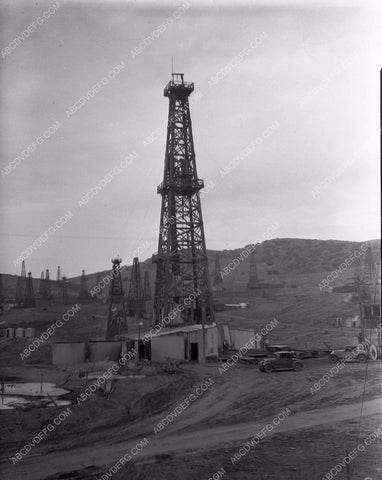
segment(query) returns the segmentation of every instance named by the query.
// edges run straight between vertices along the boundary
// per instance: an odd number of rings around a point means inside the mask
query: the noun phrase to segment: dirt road
[[[142,438],[137,436],[136,439],[118,443],[99,443],[79,448],[44,454],[31,454],[23,458],[18,464],[14,465],[10,461],[1,465],[2,478],[9,480],[18,480],[23,477],[32,480],[42,480],[42,473],[47,476],[83,468],[89,465],[95,465],[104,467],[106,471],[122,456],[138,443]],[[242,424],[227,425],[210,428],[199,428],[190,432],[180,432],[181,422],[178,426],[176,435],[168,433],[164,430],[162,434],[148,436],[150,444],[135,457],[137,461],[146,457],[183,451],[198,450],[206,448],[216,448],[226,444],[237,443],[239,448],[242,442],[256,434],[275,417],[270,417],[259,421]],[[308,412],[293,413],[268,435],[323,425],[330,424],[359,417],[361,408],[361,404],[353,404],[344,406],[327,408]],[[363,416],[369,416],[376,415],[376,423],[381,420],[381,399],[375,399],[365,403],[363,409]]]

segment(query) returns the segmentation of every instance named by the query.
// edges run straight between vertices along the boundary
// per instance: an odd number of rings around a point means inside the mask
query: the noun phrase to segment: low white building
[[[118,335],[119,339],[123,340],[122,351],[122,355],[126,353],[133,347],[136,351],[140,351],[140,358],[147,358],[154,362],[165,362],[169,359],[173,360],[202,362],[203,353],[203,334],[202,325],[197,324],[193,325],[185,325],[174,328],[168,327],[163,328],[148,341],[142,342],[147,332],[143,331],[139,334],[124,334]],[[204,326],[205,348],[205,356],[218,356],[218,352],[219,336],[216,324]]]
[[[345,321],[345,326],[348,327],[353,328],[357,328],[361,327],[361,320],[359,315],[355,315],[357,316],[345,318],[347,319]]]
[[[180,360],[201,362],[203,355],[203,334],[202,325],[198,324],[194,325],[187,325],[172,329],[165,328],[151,339],[151,361],[165,362],[167,358]],[[205,325],[204,329],[205,343],[205,356],[218,356],[218,330],[216,324]]]

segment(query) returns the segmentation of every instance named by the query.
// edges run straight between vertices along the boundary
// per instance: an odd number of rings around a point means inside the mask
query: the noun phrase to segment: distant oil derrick
[[[137,315],[142,316],[145,312],[145,304],[142,286],[139,261],[137,257],[133,258],[133,263],[130,280],[130,285],[127,300],[127,306],[128,314],[131,316]]]
[[[358,283],[362,282],[363,276],[363,271],[361,263],[361,259],[359,257],[355,257],[354,264],[354,284],[357,285],[358,285]]]
[[[218,253],[216,256],[215,263],[215,271],[213,285],[212,289],[215,291],[221,291],[224,289],[223,286],[223,281],[221,273],[220,260]]]
[[[173,73],[171,81],[164,88],[164,96],[169,99],[169,111],[163,180],[157,190],[162,200],[158,247],[158,254],[152,257],[157,266],[154,301],[155,325],[176,309],[179,314],[169,325],[176,323],[203,323],[213,321],[213,306],[203,222],[199,192],[204,186],[204,181],[198,178],[195,156],[189,101],[189,97],[194,89],[194,83],[184,82],[183,73]]]
[[[97,272],[96,280],[95,284],[93,284],[91,291],[91,296],[93,300],[94,301],[98,301],[98,299],[102,299],[104,296],[99,289],[100,289],[101,277],[101,276],[100,272]]]
[[[26,280],[26,271],[25,262],[23,259],[21,273],[21,278]]]
[[[266,266],[267,274],[270,275],[278,275],[279,273],[279,271],[274,267],[273,263],[267,263]]]
[[[23,303],[23,290],[22,283],[23,285],[22,279],[19,275],[17,278],[16,290],[15,295],[15,306],[18,307],[22,307]]]
[[[150,273],[146,271],[145,273],[144,280],[143,297],[145,301],[151,300],[152,296],[151,289],[149,274]]]
[[[26,280],[26,285],[24,295],[24,299],[23,304],[24,308],[31,308],[36,306],[33,284],[33,280],[31,272],[28,273],[28,277]]]
[[[109,300],[108,319],[106,335],[106,339],[113,339],[116,334],[126,332],[127,330],[126,314],[122,279],[120,265],[122,261],[118,258],[112,261],[111,284],[110,289]]]
[[[49,269],[46,269],[44,284],[44,286],[43,299],[47,300],[51,300],[52,299],[51,288],[50,278],[49,273]]]
[[[64,305],[68,304],[69,302],[69,297],[68,290],[69,284],[68,280],[66,276],[63,276],[60,282],[60,284],[62,292],[62,300]]]
[[[249,281],[246,288],[251,289],[259,288],[259,282],[258,278],[256,262],[255,251],[252,251],[250,258],[250,262]]]
[[[23,259],[21,271],[21,276],[19,277],[17,285],[21,285],[19,287],[19,292],[17,292],[17,286],[16,289],[16,304],[18,304],[22,306],[24,299],[24,294],[26,286],[26,271],[25,262]]]
[[[45,282],[44,273],[42,270],[39,284],[39,288],[38,292],[41,297],[45,296],[44,295],[45,287]]]
[[[80,288],[78,296],[78,300],[85,302],[92,300],[91,294],[90,293],[87,288],[87,283],[85,275],[85,270],[82,270],[80,284]]]
[[[365,283],[374,285],[373,284],[375,283],[376,275],[376,266],[372,250],[370,246],[368,246],[366,251],[365,254],[364,269],[363,274]]]
[[[56,281],[59,282],[61,281],[61,271],[60,266],[58,266],[57,271]]]

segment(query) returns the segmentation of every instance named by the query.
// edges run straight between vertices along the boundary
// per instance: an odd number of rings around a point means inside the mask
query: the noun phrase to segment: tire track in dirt
[[[101,443],[64,451],[41,455],[28,456],[15,466],[8,462],[2,464],[1,469],[6,480],[18,480],[23,477],[29,480],[42,480],[41,473],[41,467],[43,463],[45,476],[62,473],[76,469],[80,469],[89,464],[100,466],[105,466],[105,471],[136,444],[140,437],[132,441],[109,444]],[[206,428],[200,428],[188,433],[179,433],[169,436],[150,436],[150,445],[139,454],[137,460],[161,454],[172,454],[182,451],[196,450],[212,448],[246,440],[255,434],[274,418],[269,417],[260,421]],[[334,408],[329,408],[307,412],[299,412],[290,416],[272,432],[269,435],[328,424],[332,424],[359,417],[362,404],[353,404]],[[363,416],[377,415],[381,420],[381,398],[363,403]]]

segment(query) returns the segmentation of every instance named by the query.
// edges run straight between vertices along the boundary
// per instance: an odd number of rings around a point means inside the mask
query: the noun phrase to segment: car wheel
[[[338,361],[338,357],[336,355],[332,354],[329,357],[329,361],[333,363],[337,363]]]
[[[293,365],[293,369],[296,371],[298,371],[302,369],[303,367],[303,365],[301,363],[297,362],[296,361]]]
[[[365,363],[367,359],[366,355],[364,354],[359,354],[357,358],[358,361],[362,363]]]
[[[272,365],[268,364],[267,363],[264,367],[264,371],[267,373],[271,373],[273,370],[273,369]]]

